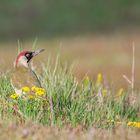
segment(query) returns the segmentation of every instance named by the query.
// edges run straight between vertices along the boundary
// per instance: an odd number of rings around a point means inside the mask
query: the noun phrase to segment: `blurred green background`
[[[37,36],[42,37],[46,36],[49,37],[71,35],[80,34],[85,33],[86,34],[94,32],[108,32],[124,28],[137,27],[140,23],[140,0],[73,0],[16,0],[11,0],[13,1],[5,0],[0,0],[0,39],[8,39],[25,38],[29,38]]]

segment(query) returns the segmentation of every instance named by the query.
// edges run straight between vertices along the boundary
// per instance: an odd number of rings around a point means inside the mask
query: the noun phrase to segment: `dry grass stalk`
[[[125,75],[124,74],[122,75],[125,80],[130,84],[132,91],[132,95],[134,95],[134,91],[135,79],[135,45],[133,41],[132,50],[132,60],[131,73],[131,80]]]
[[[136,100],[136,96],[134,94],[134,90],[135,86],[134,88],[135,82],[135,44],[133,41],[132,50],[132,60],[131,73],[131,80],[125,75],[123,75],[123,78],[130,84],[131,88],[131,95],[129,96],[129,100],[130,104],[133,104],[131,105],[135,104]]]

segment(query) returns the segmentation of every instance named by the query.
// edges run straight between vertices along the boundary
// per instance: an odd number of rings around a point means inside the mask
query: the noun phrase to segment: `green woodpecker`
[[[21,96],[22,92],[21,88],[26,86],[30,88],[30,90],[33,86],[40,87],[41,87],[40,81],[38,79],[34,71],[32,70],[31,63],[32,58],[37,55],[41,52],[45,50],[43,49],[39,49],[41,50],[31,51],[24,51],[19,54],[16,59],[14,66],[14,70],[11,76],[11,83],[13,88],[18,95]]]

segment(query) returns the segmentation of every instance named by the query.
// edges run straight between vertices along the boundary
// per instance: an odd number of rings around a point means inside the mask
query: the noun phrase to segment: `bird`
[[[11,84],[16,94],[20,96],[22,95],[22,87],[29,87],[30,89],[35,86],[36,87],[42,88],[41,84],[36,74],[33,70],[31,64],[32,59],[37,55],[44,51],[44,49],[38,49],[40,50],[32,51],[26,51],[26,50],[21,52],[16,58],[14,65],[14,67],[13,71],[11,75]]]

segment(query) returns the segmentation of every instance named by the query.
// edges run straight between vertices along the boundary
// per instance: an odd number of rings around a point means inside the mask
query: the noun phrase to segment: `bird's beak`
[[[38,50],[37,50],[33,52],[33,56],[35,56],[44,51],[46,49],[40,49]]]

